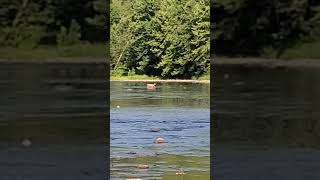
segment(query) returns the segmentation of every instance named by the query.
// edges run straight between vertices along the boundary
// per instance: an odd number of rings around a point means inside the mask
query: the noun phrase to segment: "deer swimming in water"
[[[147,85],[147,89],[156,89],[156,83],[148,83]]]

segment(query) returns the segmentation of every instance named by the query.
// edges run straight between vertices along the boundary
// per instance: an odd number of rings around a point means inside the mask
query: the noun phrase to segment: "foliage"
[[[109,29],[110,24],[108,16],[106,16],[107,12],[109,12],[109,5],[110,1],[106,0],[96,0],[92,2],[92,3],[94,14],[93,12],[94,16],[92,17],[86,17],[85,20],[86,22],[89,26],[94,28],[94,30],[90,28],[90,32],[93,37],[95,33],[96,34],[99,35],[94,37],[96,38],[90,37],[94,39],[92,40],[99,41],[107,41],[109,40],[109,36],[104,35],[111,30]]]
[[[320,40],[318,40],[314,42],[308,42],[300,44],[291,48],[287,49],[281,54],[280,58],[285,59],[298,59],[296,58],[305,59],[320,59],[320,51],[319,53],[320,45]]]
[[[122,68],[124,75],[133,70],[138,76],[143,74],[165,78],[182,78],[199,77],[209,71],[209,52],[211,44],[216,55],[240,56],[261,56],[273,58],[285,57],[290,58],[319,58],[320,54],[317,50],[320,38],[320,0],[276,0],[268,1],[246,0],[223,0],[219,1],[197,0],[116,0],[109,1],[105,0],[0,0],[0,47],[4,49],[9,48],[35,49],[41,47],[50,45],[54,46],[59,45],[64,47],[59,50],[59,54],[71,55],[79,53],[73,48],[78,45],[84,47],[83,43],[101,43],[109,40],[109,29],[110,31],[110,53],[111,69],[115,70]],[[210,44],[210,24],[213,32]],[[64,46],[72,46],[68,48]]]
[[[237,54],[258,55],[266,48],[275,50],[277,58],[287,49],[298,43],[300,43],[305,40],[314,40],[319,37],[320,17],[320,1],[314,0],[290,0],[286,1],[278,0],[267,1],[245,0],[224,0],[220,1],[212,1],[213,23],[216,24],[214,31],[215,52],[219,54]]]
[[[0,0],[0,15],[1,19],[0,40],[0,46],[12,46],[10,47],[28,46],[35,47],[40,42],[41,38],[45,36],[45,32],[47,29],[46,25],[53,23],[53,10],[52,8],[53,2],[49,0],[45,1],[37,0]]]
[[[39,45],[54,45],[58,43],[67,44],[72,44],[79,43],[78,40],[97,42],[106,42],[105,33],[107,31],[105,22],[106,18],[107,8],[105,7],[109,2],[105,0],[0,0],[0,46],[3,47],[21,47],[19,46],[36,47]],[[59,40],[63,39],[63,43]]]
[[[106,50],[106,45],[101,43],[102,44],[81,43],[83,44],[77,44],[69,46],[56,48],[56,46],[38,46],[30,51],[30,47],[17,47],[19,48],[11,47],[4,47],[0,48],[0,59],[17,60],[21,59],[26,61],[31,60],[35,60],[39,61],[49,59],[58,59],[62,57],[81,57],[87,59],[88,63],[93,60],[94,62],[96,57],[97,58],[105,59],[106,53],[105,48]]]
[[[80,41],[81,34],[80,33],[80,27],[77,22],[73,19],[71,22],[70,26],[68,30],[63,26],[61,26],[60,32],[57,36],[57,42],[59,46],[63,46],[70,45],[78,44]]]
[[[134,1],[116,0],[111,2],[111,65],[115,71],[120,63],[124,68],[125,72],[133,71],[137,74],[145,74],[151,76],[158,76],[164,78],[189,78],[200,75],[208,71],[209,64],[210,30],[210,2],[206,0],[183,0],[179,1],[173,0],[166,0],[162,1],[152,0],[142,0]]]

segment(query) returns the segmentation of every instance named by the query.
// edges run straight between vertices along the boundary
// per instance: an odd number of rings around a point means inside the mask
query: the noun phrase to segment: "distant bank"
[[[269,67],[279,67],[283,66],[288,67],[320,67],[320,59],[294,59],[290,60],[280,59],[271,59],[255,57],[245,58],[238,58],[218,57],[211,57],[211,65],[253,65]],[[0,63],[89,63],[87,64],[93,63],[97,63],[108,64],[108,60],[107,57],[78,57],[65,57],[43,58],[0,58]]]
[[[294,68],[320,68],[320,59],[293,59],[289,60],[281,59],[276,59],[258,58],[260,57],[254,58],[234,58],[216,57],[212,57],[211,59],[211,63],[213,66],[216,65],[231,65],[252,66],[257,66],[269,68],[279,68],[283,67]]]
[[[107,58],[101,57],[59,57],[57,58],[30,58],[26,59],[18,58],[17,59],[13,58],[2,58],[0,59],[0,63],[72,63],[79,64],[77,63],[92,64],[108,64],[108,62]]]
[[[279,68],[283,67],[292,68],[320,68],[320,59],[293,59],[289,60],[281,59],[271,59],[255,57],[245,58],[240,58],[218,57],[211,57],[211,64],[214,68],[215,65],[232,65],[249,66],[253,66],[271,68]],[[0,58],[0,63],[56,63],[81,64],[79,63],[88,64],[109,64],[109,60],[105,57],[78,57],[65,57],[43,58]],[[118,81],[122,81],[126,80],[126,76],[113,79]],[[149,79],[142,78],[143,81],[148,80],[152,80],[155,78],[147,78]],[[140,80],[140,78],[136,79],[129,78],[130,81]],[[207,80],[210,78],[200,79],[203,80]],[[186,80],[189,81],[195,81],[193,80]]]
[[[210,80],[181,80],[177,79],[161,80],[112,80],[112,79],[109,81],[114,82],[147,82],[164,83],[178,83],[176,82],[183,83],[210,83]]]

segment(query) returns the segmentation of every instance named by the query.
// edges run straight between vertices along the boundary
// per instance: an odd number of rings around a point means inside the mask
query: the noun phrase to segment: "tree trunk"
[[[123,55],[123,54],[125,51],[129,43],[129,40],[126,45],[123,49],[120,55],[114,68],[115,71],[117,67]]]

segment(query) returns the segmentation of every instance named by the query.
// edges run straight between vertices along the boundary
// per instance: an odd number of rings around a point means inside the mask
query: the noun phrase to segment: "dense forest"
[[[122,73],[146,74],[152,76],[159,76],[165,78],[186,78],[197,77],[209,71],[210,53],[210,0],[119,0],[115,0],[111,2],[111,37],[110,41],[111,63],[113,70]]]
[[[86,41],[89,42],[105,42],[108,38],[107,33],[108,29],[107,18],[108,7],[109,5],[107,0],[0,0],[0,27],[0,47],[22,47],[27,46],[33,48],[35,48],[40,45],[70,45]]]
[[[318,50],[320,47],[320,0],[270,0],[266,1],[250,0],[221,0],[219,1],[211,1],[211,19],[213,31],[213,36],[212,41],[214,53],[218,55],[241,55],[254,56],[267,55],[276,57],[280,57],[286,50],[307,43],[316,42],[317,48],[312,47],[316,53],[315,58],[320,58]],[[305,54],[301,56],[311,56],[306,52],[300,52]]]
[[[285,57],[298,58],[320,58],[320,2],[316,0],[274,0],[268,1],[246,0],[223,0],[219,1],[197,0],[116,0],[111,1],[105,0],[0,0],[0,50],[1,54],[10,52],[1,50],[8,47],[13,48],[25,48],[34,50],[44,46],[57,47],[64,47],[79,44],[105,44],[110,41],[111,70],[116,74],[143,74],[168,78],[187,78],[200,76],[208,72],[209,66],[209,49],[216,56],[236,56],[267,57],[281,58]],[[104,55],[108,50],[100,48]],[[90,50],[87,47],[78,51]],[[99,49],[94,47],[91,50]],[[210,28],[212,33],[210,38]],[[12,54],[18,52],[14,50]]]

